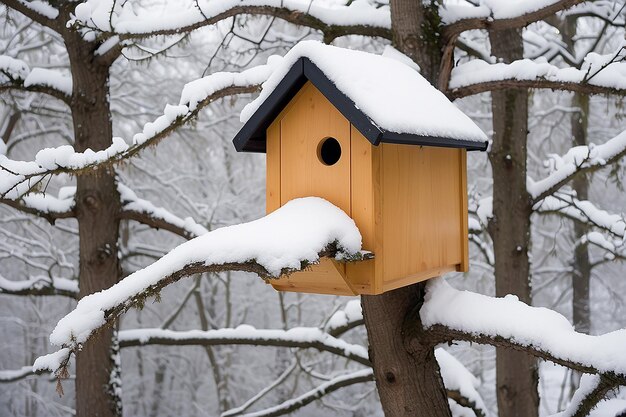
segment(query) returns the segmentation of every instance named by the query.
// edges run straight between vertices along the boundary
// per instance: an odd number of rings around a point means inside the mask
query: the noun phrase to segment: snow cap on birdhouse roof
[[[245,124],[235,137],[233,143],[238,151],[266,152],[266,129],[307,81],[311,82],[343,115],[366,138],[375,146],[382,142],[443,147],[451,147],[485,151],[487,146],[487,136],[477,125],[416,71],[404,62],[384,56],[326,45],[316,41],[304,41],[293,47],[281,60],[263,86],[259,97],[247,105],[241,113],[241,121]]]

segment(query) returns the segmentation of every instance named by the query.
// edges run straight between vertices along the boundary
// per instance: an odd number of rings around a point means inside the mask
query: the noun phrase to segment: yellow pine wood
[[[312,196],[325,198],[343,210],[354,219],[363,237],[363,249],[375,252],[374,260],[345,265],[326,259],[306,270],[269,282],[278,290],[342,295],[363,294],[377,294],[456,270],[466,271],[468,267],[466,161],[466,150],[393,144],[371,145],[311,83],[306,83],[267,130],[267,212],[271,212],[294,198]],[[319,143],[328,136],[339,140],[342,150],[341,159],[333,166],[324,165],[318,158]]]

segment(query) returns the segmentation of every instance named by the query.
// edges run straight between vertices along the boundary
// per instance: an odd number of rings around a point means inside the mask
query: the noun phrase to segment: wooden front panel
[[[457,269],[463,260],[462,239],[468,239],[463,232],[461,219],[462,201],[460,197],[462,186],[462,178],[461,149],[425,147],[393,144],[382,144],[381,184],[382,188],[382,240],[384,247],[383,265],[384,291],[400,287]]]
[[[280,189],[280,169],[281,165],[280,160],[280,121],[274,121],[267,130],[266,139],[266,215],[277,209],[281,206]]]
[[[350,124],[312,84],[308,83],[303,88],[280,122],[281,146],[280,150],[281,180],[281,206],[293,198],[311,196],[322,197],[334,204],[350,215],[351,211],[350,202]],[[321,162],[318,156],[318,147],[323,139],[333,137],[340,143],[342,151],[341,157],[338,162],[330,166]]]
[[[350,194],[350,124],[311,83],[307,83],[285,108],[267,131],[267,212],[272,211],[295,198],[313,196],[322,197],[351,215]],[[295,273],[290,276],[268,281],[277,290],[343,295],[353,295],[357,293],[346,279],[345,264],[341,264],[328,259],[322,259],[320,263],[304,271]],[[329,137],[335,138],[341,146],[341,157],[334,165],[326,165],[320,159],[318,153],[320,142]]]

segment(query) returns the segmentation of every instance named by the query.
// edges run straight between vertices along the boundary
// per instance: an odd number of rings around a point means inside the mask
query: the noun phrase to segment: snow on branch
[[[590,144],[587,146],[578,146],[571,148],[564,156],[554,155],[550,155],[550,159],[551,173],[546,177],[538,181],[528,178],[527,185],[528,191],[532,198],[535,204],[550,195],[551,195],[577,175],[584,173],[589,173],[604,167],[617,161],[626,155],[626,129],[619,134],[601,145]]]
[[[19,295],[50,295],[65,296],[77,299],[79,290],[78,285],[78,281],[65,278],[42,276],[33,277],[26,280],[10,280],[0,275],[0,294]]]
[[[435,356],[439,365],[440,371],[448,397],[460,405],[472,409],[477,417],[484,417],[489,414],[486,405],[477,390],[480,384],[479,380],[460,362],[452,355],[443,348],[437,348],[435,351]]]
[[[623,216],[617,214],[613,214],[598,208],[591,202],[578,200],[572,193],[558,192],[553,195],[547,197],[536,204],[532,209],[541,213],[556,213],[561,214],[569,218],[592,225],[624,241],[626,237],[626,221]]]
[[[40,0],[3,0],[3,4],[10,8],[19,12],[36,22],[47,27],[54,28],[56,25],[54,21],[59,15],[59,11],[47,2]]]
[[[56,197],[50,194],[41,192],[31,192],[21,196],[16,199],[0,198],[0,203],[9,206],[22,212],[38,216],[47,220],[52,224],[58,219],[71,218],[75,217],[74,207],[75,203],[74,199],[75,187],[62,187]],[[0,170],[0,182],[3,174]]]
[[[613,0],[597,0],[593,1],[586,1],[575,6],[562,13],[563,17],[574,17],[578,18],[583,17],[595,17],[613,26],[622,27],[626,24],[623,3],[617,2]]]
[[[66,364],[71,353],[76,351],[100,328],[113,322],[132,307],[141,306],[149,296],[157,296],[161,289],[187,276],[199,273],[232,270],[252,272],[266,279],[270,279],[300,270],[319,261],[320,257],[325,256],[347,261],[356,261],[371,258],[371,254],[361,252],[361,236],[353,220],[342,211],[325,200],[314,197],[293,200],[269,215],[256,221],[218,229],[182,244],[151,265],[130,275],[109,289],[82,298],[74,310],[60,320],[49,339],[53,344],[67,349]],[[54,370],[45,359],[40,358],[36,365],[40,369],[46,368]]]
[[[329,319],[323,328],[329,334],[335,337],[339,336],[354,328],[364,324],[364,322],[360,300],[352,300],[347,302],[344,308],[335,312]]]
[[[570,403],[566,409],[551,417],[583,417],[588,416],[595,407],[610,391],[615,390],[618,386],[611,380],[601,375],[597,375],[583,374],[580,380],[579,388],[575,391]]]
[[[111,1],[91,0],[78,5],[72,19],[67,23],[81,30],[87,40],[94,40],[96,36],[114,39],[122,42],[129,39],[138,39],[158,35],[173,35],[191,31],[206,26],[214,25],[223,20],[241,15],[262,15],[275,17],[300,26],[305,26],[320,30],[328,42],[339,36],[352,35],[377,36],[391,38],[391,21],[388,7],[377,7],[364,0],[351,2],[348,6],[303,0],[223,0],[219,1],[199,0],[183,11],[172,7],[164,12],[158,13],[151,11],[135,12],[130,4]]]
[[[597,336],[578,333],[564,316],[547,308],[529,306],[511,294],[501,299],[452,288],[443,278],[429,280],[426,291],[425,302],[420,311],[421,320],[433,343],[439,343],[453,341],[466,341],[515,349],[584,373],[597,374],[617,385],[626,385],[626,357],[622,354],[626,341],[626,329],[620,330]]]
[[[204,346],[227,345],[244,345],[312,348],[332,353],[355,361],[364,365],[370,366],[367,349],[361,345],[348,343],[336,338],[316,327],[298,327],[287,330],[271,329],[257,329],[248,325],[242,325],[235,328],[226,328],[204,331],[199,330],[177,331],[157,328],[147,329],[124,330],[119,332],[120,347],[140,346],[153,344],[164,345],[199,345]]]
[[[46,177],[60,173],[79,174],[89,172],[118,163],[135,155],[144,149],[155,144],[181,126],[193,120],[202,109],[216,100],[233,95],[255,92],[271,73],[273,67],[280,58],[271,56],[267,65],[261,65],[239,73],[222,72],[213,74],[188,83],[183,89],[179,105],[167,105],[164,110],[164,114],[152,122],[145,124],[142,132],[134,135],[131,146],[121,137],[114,137],[111,144],[108,148],[95,152],[90,149],[84,152],[77,152],[69,145],[43,149],[36,154],[35,161],[14,161],[0,154],[0,198],[16,199],[30,191]]]
[[[122,202],[122,209],[121,218],[137,221],[154,228],[166,230],[176,234],[186,239],[191,239],[208,233],[208,230],[190,217],[183,219],[173,214],[164,208],[155,206],[152,202],[138,197],[130,188],[118,182],[118,190],[120,194]]]
[[[15,89],[48,94],[68,104],[72,93],[72,82],[71,78],[57,71],[43,68],[35,68],[31,69],[24,61],[4,55],[0,55],[0,92],[4,90]]]
[[[626,95],[626,45],[622,47],[612,54],[602,55],[592,52],[586,55],[580,69],[571,67],[567,68],[559,68],[543,59],[532,60],[528,59],[517,60],[509,64],[501,63],[489,63],[482,60],[473,60],[452,69],[449,85],[449,95],[458,98],[483,92],[513,88],[547,88],[555,90],[561,90],[574,91],[587,94],[611,94]]]
[[[353,372],[336,377],[318,386],[312,390],[295,398],[286,401],[278,405],[256,412],[241,414],[242,417],[272,417],[287,414],[300,408],[324,396],[344,387],[374,380],[373,370],[370,368]]]
[[[13,370],[0,370],[0,383],[8,383],[18,381],[27,377],[35,374],[32,366],[24,366],[19,369]]]
[[[442,33],[443,38],[447,41],[453,39],[461,33],[468,30],[479,29],[499,30],[503,29],[524,27],[531,23],[547,18],[558,12],[570,8],[584,0],[543,0],[521,1],[499,0],[486,0],[480,2],[479,6],[448,4],[440,10],[441,18],[446,25]]]

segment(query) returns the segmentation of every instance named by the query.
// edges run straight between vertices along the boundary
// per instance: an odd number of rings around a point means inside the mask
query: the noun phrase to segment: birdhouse
[[[237,151],[266,153],[266,204],[268,214],[295,198],[310,196],[322,197],[340,208],[353,218],[362,235],[362,248],[374,253],[374,259],[347,264],[324,258],[311,269],[268,281],[276,290],[342,295],[378,294],[453,271],[468,271],[468,225],[466,179],[466,151],[487,149],[486,136],[474,123],[409,65],[397,59],[310,42],[301,42],[289,52],[264,84],[260,96],[243,110],[242,119],[245,123],[233,141]]]

